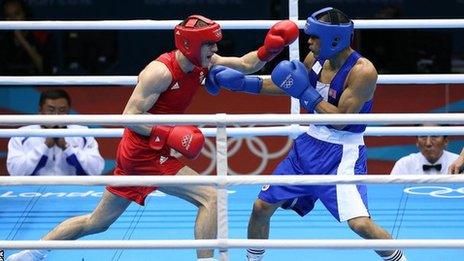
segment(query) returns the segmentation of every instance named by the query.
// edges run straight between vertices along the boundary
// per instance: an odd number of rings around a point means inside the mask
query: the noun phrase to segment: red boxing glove
[[[173,127],[169,126],[154,126],[151,131],[150,135],[149,146],[153,149],[158,150],[162,149],[165,145],[177,151],[189,159],[193,159],[197,157],[200,153],[204,145],[205,139],[201,131],[197,127],[193,126],[177,126]]]
[[[262,61],[270,61],[282,51],[285,47],[289,45],[296,40],[299,34],[299,30],[297,24],[289,20],[284,20],[277,23],[271,27],[266,36],[263,46],[260,47],[257,54],[259,59]]]

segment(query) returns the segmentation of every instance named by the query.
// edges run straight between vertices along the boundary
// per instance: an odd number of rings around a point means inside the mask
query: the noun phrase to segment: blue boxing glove
[[[208,92],[213,95],[217,95],[219,92],[221,87],[234,91],[245,92],[255,94],[259,94],[262,88],[262,79],[256,76],[248,76],[239,71],[220,65],[216,65],[211,68],[206,78],[205,83],[205,87]]]
[[[299,99],[301,104],[308,112],[312,112],[315,108],[323,99],[319,93],[310,83],[307,69],[306,69],[305,65],[297,60],[290,61],[282,61],[276,66],[272,72],[271,77],[273,83],[286,93],[295,98]]]

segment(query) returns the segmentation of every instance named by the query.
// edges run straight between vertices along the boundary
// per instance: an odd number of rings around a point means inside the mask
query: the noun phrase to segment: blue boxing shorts
[[[362,133],[352,133],[330,129],[324,126],[315,126],[311,125],[307,133],[303,133],[295,140],[292,148],[288,155],[276,168],[272,175],[313,175],[317,174],[338,175],[362,175],[367,173],[367,164],[366,149],[364,145]],[[357,217],[365,216],[369,218],[367,199],[367,189],[365,185],[349,185],[293,185],[289,186],[273,185],[264,185],[257,198],[271,204],[275,204],[284,201],[282,208],[287,209],[292,209],[301,216],[307,215],[313,208],[318,198],[338,221],[345,221]]]

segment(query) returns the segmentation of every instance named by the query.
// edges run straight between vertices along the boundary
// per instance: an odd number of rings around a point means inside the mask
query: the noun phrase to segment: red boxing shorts
[[[129,175],[133,176],[142,175],[174,175],[186,165],[176,158],[170,155],[170,149],[166,147],[160,150],[153,150],[148,145],[148,137],[140,135],[126,128],[118,147],[116,158],[116,167],[114,171],[114,175]],[[145,197],[158,188],[156,187],[133,186],[123,187],[107,186],[106,188],[109,192],[135,202],[141,205],[144,205]]]

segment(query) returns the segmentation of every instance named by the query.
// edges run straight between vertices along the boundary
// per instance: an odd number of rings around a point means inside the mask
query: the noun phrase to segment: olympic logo
[[[288,75],[286,79],[284,81],[280,86],[281,88],[288,89],[292,87],[294,83],[294,78],[293,80],[292,75]]]
[[[182,146],[186,149],[188,150],[192,140],[193,139],[193,135],[191,134],[187,135],[186,135],[182,137],[181,142]]]
[[[432,197],[443,198],[464,198],[464,187],[458,188],[456,189],[447,187],[437,186],[419,186],[417,187],[411,187],[404,189],[404,192],[408,194],[419,195],[427,195]]]
[[[284,156],[290,149],[293,143],[291,138],[287,139],[285,144],[278,151],[270,151],[266,142],[259,137],[242,137],[238,138],[228,138],[228,157],[232,157],[239,152],[244,144],[250,152],[260,160],[259,165],[253,170],[247,173],[234,171],[229,164],[228,169],[228,173],[232,175],[257,175],[262,174],[268,165],[269,161]],[[214,140],[210,139],[205,139],[205,145],[201,152],[202,155],[210,159],[208,166],[203,171],[199,171],[201,175],[210,175],[214,172],[216,164],[216,149]],[[177,151],[172,154],[177,157],[181,157]],[[253,125],[249,127],[255,126]]]

